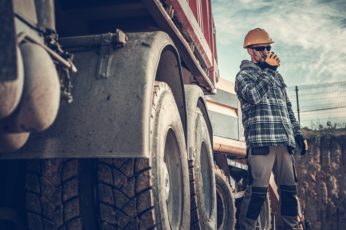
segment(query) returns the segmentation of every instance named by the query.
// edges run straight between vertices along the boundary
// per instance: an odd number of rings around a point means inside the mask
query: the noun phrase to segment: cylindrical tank
[[[40,46],[36,44],[28,42],[23,42],[20,46],[22,54],[24,66],[24,88],[22,98],[17,111],[8,120],[2,127],[2,130],[6,132],[24,132],[41,131],[47,129],[52,124],[56,117],[58,111],[60,100],[60,84],[56,68],[49,54]]]
[[[24,78],[23,69],[23,63],[21,53],[18,47],[17,47],[16,51],[17,61],[17,76],[15,80],[4,81],[0,81],[0,119],[2,119],[8,116],[14,111],[18,104],[22,95]]]
[[[21,132],[23,133],[0,133],[0,153],[9,152],[15,151],[16,150],[22,147],[26,142],[29,137],[30,133],[26,132]]]

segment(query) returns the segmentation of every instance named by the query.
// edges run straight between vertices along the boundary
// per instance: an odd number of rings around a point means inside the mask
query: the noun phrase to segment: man
[[[294,165],[293,153],[297,144],[301,149],[301,154],[305,154],[306,148],[300,127],[295,117],[291,107],[291,103],[287,97],[286,86],[282,77],[277,70],[280,65],[280,60],[274,52],[270,52],[273,41],[265,30],[257,28],[249,31],[244,40],[244,46],[251,58],[251,61],[246,60],[242,61],[239,72],[236,77],[235,88],[236,92],[241,104],[245,139],[247,146],[248,156],[247,161],[251,178],[250,184],[246,190],[242,204],[239,219],[239,223],[240,229],[253,229],[256,221],[267,195],[268,186],[272,170],[273,171],[280,195],[281,214],[283,222],[284,229],[298,229],[298,214],[297,181]]]

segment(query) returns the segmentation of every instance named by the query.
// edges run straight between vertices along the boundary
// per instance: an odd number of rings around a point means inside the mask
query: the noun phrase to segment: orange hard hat
[[[253,45],[265,44],[269,44],[273,43],[273,41],[270,37],[268,33],[263,29],[259,28],[255,28],[255,29],[250,30],[245,37],[243,47],[246,48]]]

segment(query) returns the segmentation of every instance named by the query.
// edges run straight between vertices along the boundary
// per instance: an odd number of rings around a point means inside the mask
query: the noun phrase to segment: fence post
[[[298,90],[298,86],[295,86],[296,96],[297,107],[298,119],[300,125],[300,114],[299,101]]]

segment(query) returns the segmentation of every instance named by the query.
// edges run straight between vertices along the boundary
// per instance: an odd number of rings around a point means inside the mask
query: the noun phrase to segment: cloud
[[[340,121],[344,122],[346,113],[345,92],[346,82],[346,0],[306,0],[302,1],[294,0],[212,0],[214,17],[216,26],[219,63],[221,77],[234,81],[241,60],[250,58],[242,47],[244,37],[250,29],[258,27],[266,29],[271,35],[274,40],[273,49],[279,55],[282,64],[279,69],[289,87],[288,92],[295,109],[296,104],[294,86],[298,85],[300,89],[300,101],[301,111],[305,111],[301,115],[303,125],[311,125],[317,118],[320,122],[328,120]],[[334,107],[339,109],[325,109]]]
[[[340,122],[345,124],[346,110],[346,104],[344,99],[346,96],[345,88],[346,86],[346,81],[343,82],[318,84],[303,85],[298,87],[301,123],[304,126],[310,126],[314,123],[322,124],[326,125],[326,121]],[[295,111],[297,111],[296,106],[296,96],[295,87],[289,87],[287,90],[288,93]]]
[[[283,64],[279,71],[287,78],[286,82],[290,85],[315,82],[317,83],[337,81],[341,81],[345,78],[346,66],[346,3],[343,1],[324,1],[308,0],[304,1],[282,0],[270,1],[236,0],[232,1],[226,0],[213,0],[213,6],[214,18],[216,23],[218,46],[223,48],[218,50],[220,58],[226,58],[234,60],[237,53],[245,53],[241,46],[244,38],[249,29],[260,27],[266,29],[271,35],[275,42],[274,48],[278,53]],[[228,73],[224,75],[234,75],[237,70],[231,70],[229,66],[227,67],[220,66],[220,69]],[[223,54],[227,47],[232,54]]]

